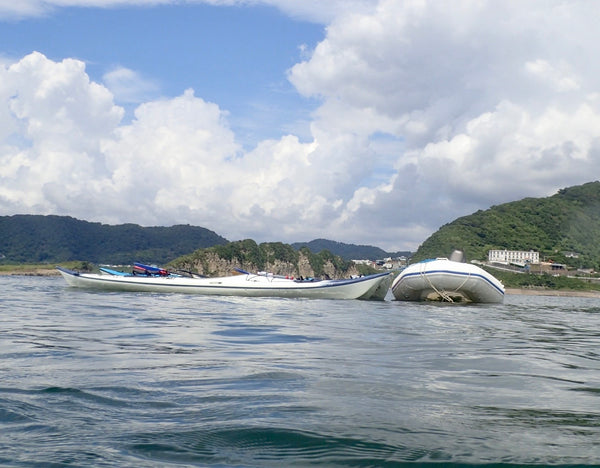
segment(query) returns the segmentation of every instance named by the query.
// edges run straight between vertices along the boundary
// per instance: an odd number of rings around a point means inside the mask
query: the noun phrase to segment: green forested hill
[[[200,248],[226,244],[227,240],[208,229],[187,225],[180,225],[169,227],[143,227],[134,224],[108,225],[78,220],[70,217],[58,216],[17,215],[0,217],[0,261],[6,263],[62,262],[72,260],[81,260],[97,263],[123,263],[128,264],[134,261],[164,263]]]
[[[352,262],[325,250],[314,253],[306,246],[296,249],[291,245],[278,242],[273,242],[257,244],[252,238],[204,249],[199,249],[189,255],[183,256],[171,262],[171,266],[179,269],[196,271],[202,274],[213,276],[227,275],[234,268],[241,268],[253,271],[270,271],[276,274],[291,274],[295,276],[301,275],[300,261],[302,257],[307,260],[312,270],[311,276],[322,276],[325,272],[325,265],[329,264],[334,270],[335,277],[341,277],[354,267],[362,274],[369,274],[375,271],[369,266],[357,266]]]
[[[468,259],[486,260],[489,249],[532,250],[539,251],[541,257],[579,267],[598,268],[600,264],[600,182],[596,181],[582,185],[562,189],[555,195],[545,198],[529,198],[496,206],[459,218],[452,222],[443,226],[421,245],[413,257],[415,261],[430,257],[447,256],[455,249],[463,249]],[[566,252],[577,252],[579,258],[567,258]]]
[[[13,216],[0,216],[0,263],[8,264],[23,263],[56,263],[76,260],[96,263],[129,264],[134,261],[163,264],[201,249],[228,244],[228,240],[205,228],[186,225],[180,225],[168,227],[144,227],[134,224],[110,225],[84,221],[65,216],[15,215]],[[355,258],[384,258],[391,255],[376,247],[347,244],[322,239],[303,244],[294,244],[288,248],[297,251],[306,246],[313,252],[330,252],[347,260]]]

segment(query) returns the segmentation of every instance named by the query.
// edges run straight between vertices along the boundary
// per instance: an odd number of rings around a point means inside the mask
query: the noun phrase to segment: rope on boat
[[[470,270],[467,276],[463,282],[454,290],[454,292],[458,292],[466,283],[470,278],[471,274]]]
[[[434,291],[445,301],[453,303],[454,301],[450,295],[444,290],[439,290],[434,286],[429,277],[425,274],[425,270],[421,268],[420,274],[427,282]],[[472,272],[469,271],[468,275],[465,277],[464,281],[451,292],[459,292],[461,288],[465,285],[470,278]]]
[[[420,272],[420,273],[423,277],[429,284],[434,291],[445,301],[453,303],[454,301],[450,295],[445,291],[443,290],[441,291],[436,288],[433,284],[430,279],[425,273],[425,272],[422,268]]]

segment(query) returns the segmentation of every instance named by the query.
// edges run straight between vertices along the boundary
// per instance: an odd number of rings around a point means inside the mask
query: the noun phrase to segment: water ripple
[[[134,442],[127,448],[141,458],[157,461],[171,461],[176,460],[181,463],[191,463],[214,464],[226,466],[278,466],[284,465],[367,466],[396,466],[397,461],[415,461],[433,459],[439,461],[450,458],[438,450],[429,451],[422,449],[392,446],[376,442],[283,428],[252,427],[206,431],[192,431],[184,433],[162,434],[139,434],[133,436]]]
[[[415,304],[400,302],[326,301],[199,297],[182,295],[84,292],[66,288],[61,278],[1,278],[0,305],[0,466],[105,466],[109,467],[220,466],[397,466],[416,463],[430,466],[491,465],[600,465],[600,371],[600,332],[597,325],[600,308],[593,298],[509,296],[499,305]]]

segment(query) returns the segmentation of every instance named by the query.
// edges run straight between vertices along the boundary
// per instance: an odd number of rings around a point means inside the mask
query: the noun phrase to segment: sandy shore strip
[[[60,275],[60,272],[54,268],[32,268],[34,269],[12,270],[5,270],[7,271],[0,270],[0,276],[55,276]]]
[[[527,295],[550,296],[577,297],[585,297],[600,298],[600,291],[595,291],[587,290],[583,291],[573,290],[564,290],[560,289],[556,290],[549,289],[535,288],[517,289],[519,288],[505,288],[505,294],[510,295]]]

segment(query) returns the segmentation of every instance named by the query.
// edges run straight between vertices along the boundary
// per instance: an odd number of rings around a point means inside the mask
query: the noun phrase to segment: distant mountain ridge
[[[129,264],[133,261],[161,264],[165,264],[179,257],[201,249],[228,244],[228,240],[212,231],[202,227],[186,225],[179,225],[168,227],[144,227],[134,224],[109,225],[96,222],[85,221],[66,216],[46,215],[14,215],[0,217],[0,263],[37,263],[62,262],[74,260],[88,261],[92,263]],[[346,260],[359,259],[369,259],[373,260],[394,256],[377,247],[347,244],[323,239],[319,239],[306,243],[296,243],[291,245],[296,251],[306,246],[315,254],[325,250]]]
[[[411,256],[411,251],[387,252],[377,247],[366,245],[347,244],[325,239],[316,239],[309,242],[299,242],[291,244],[297,251],[304,247],[308,247],[312,252],[317,253],[326,250],[347,260],[363,259],[374,260],[383,259],[388,257]]]
[[[540,258],[566,264],[575,267],[600,269],[600,182],[595,181],[581,185],[561,189],[553,196],[542,198],[528,198],[495,206],[457,219],[445,225],[423,242],[413,256],[415,261],[438,256],[448,256],[455,248],[464,250],[468,260],[486,260],[490,249],[525,250],[540,251]]]
[[[197,249],[228,243],[226,239],[207,229],[188,225],[179,225],[168,227],[143,227],[133,224],[109,225],[78,220],[67,216],[41,215],[0,216],[0,261],[7,263],[38,263],[82,260],[97,263],[129,264],[133,261],[164,263]]]

